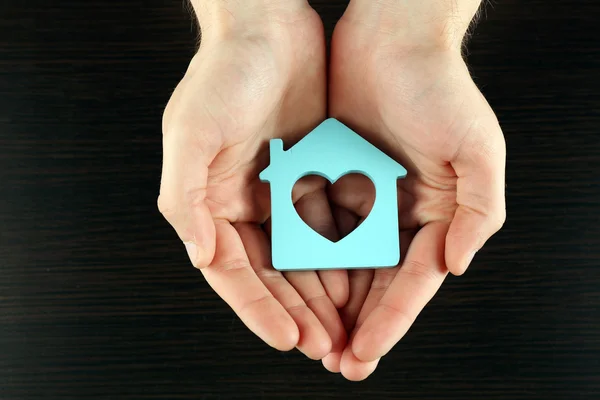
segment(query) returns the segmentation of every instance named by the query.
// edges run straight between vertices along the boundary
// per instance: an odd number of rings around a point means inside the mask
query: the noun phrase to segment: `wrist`
[[[446,50],[460,50],[464,37],[479,7],[481,0],[410,0],[406,1],[392,0],[352,0],[343,18],[347,22],[360,25],[365,29],[375,34],[386,36],[403,46],[412,47],[425,47],[438,48]]]
[[[311,8],[306,0],[191,0],[196,16],[201,27],[203,38],[210,37],[220,37],[233,35],[240,33],[245,35],[260,34],[266,34],[282,24],[295,22],[302,18]]]

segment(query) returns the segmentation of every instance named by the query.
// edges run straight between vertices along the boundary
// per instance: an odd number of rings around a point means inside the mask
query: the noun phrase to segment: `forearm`
[[[398,39],[407,43],[418,43],[426,45],[458,48],[481,4],[481,0],[351,0],[346,17],[361,23],[374,30],[395,35]]]
[[[238,30],[243,30],[248,33],[248,29],[259,29],[266,27],[270,24],[279,21],[283,21],[293,18],[297,15],[299,11],[308,7],[307,0],[190,0],[203,31],[216,34],[222,34]]]

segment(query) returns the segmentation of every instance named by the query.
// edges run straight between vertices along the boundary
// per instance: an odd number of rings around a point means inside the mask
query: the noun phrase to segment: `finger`
[[[318,317],[330,334],[332,341],[332,352],[341,351],[346,343],[346,334],[338,314],[336,305],[346,303],[348,295],[348,284],[346,271],[341,270],[337,271],[319,271],[319,275],[312,272],[295,272],[285,273],[287,277]],[[305,195],[296,202],[295,207],[300,217],[318,233],[331,240],[335,240],[339,237],[326,195],[323,190],[316,190]]]
[[[329,372],[336,373],[341,373],[341,361],[343,350],[342,351],[332,352],[328,354],[321,360],[323,365]]]
[[[445,255],[448,268],[453,274],[460,275],[465,272],[477,251],[482,248],[486,241],[501,228],[506,219],[505,196],[505,164],[506,152],[504,138],[497,120],[490,109],[486,122],[474,124],[468,129],[469,134],[459,148],[452,165],[458,177],[457,184],[457,199],[458,207],[451,224],[446,241],[446,251]]]
[[[372,270],[353,270],[348,271],[349,291],[348,302],[338,311],[347,334],[351,331],[353,325],[356,319],[353,312],[357,314],[368,291],[373,272]],[[344,237],[354,230],[357,226],[359,221],[359,217],[344,208],[333,206],[332,211],[340,237]],[[337,373],[341,372],[341,363],[343,351],[333,352],[328,355],[322,361],[325,368],[331,372]]]
[[[325,178],[314,175],[310,175],[302,178],[294,185],[292,192],[292,200],[300,217],[314,230],[328,239],[334,241],[340,240],[337,232],[335,223],[325,191],[328,182]],[[347,274],[345,270],[330,270],[328,271],[319,271],[318,274],[321,279],[326,291],[336,306],[337,307],[343,306],[347,300],[348,292],[348,287]]]
[[[347,309],[354,310],[359,310],[367,294],[370,283],[368,276],[372,276],[372,270],[352,270],[348,271],[349,291],[349,297],[347,302],[343,307],[339,309],[339,314],[345,329],[348,334],[350,332],[355,321],[355,317],[346,311]],[[357,227],[359,220],[358,216],[344,208],[332,206],[332,214],[336,223],[337,229],[340,237],[345,237]],[[332,352],[325,357],[322,361],[324,367],[329,371],[333,373],[340,373],[343,350],[342,351]],[[366,281],[363,285],[364,289],[361,291],[359,286],[355,283]],[[360,275],[367,275],[367,279],[360,279]],[[364,292],[364,296],[360,293]]]
[[[342,351],[346,343],[346,334],[337,310],[325,291],[316,273],[312,271],[300,271],[296,272],[286,272],[283,274],[300,295],[304,301],[317,317],[328,333],[332,343],[331,352]]]
[[[358,226],[360,219],[357,215],[342,207],[332,206],[331,209],[333,218],[334,218],[339,238],[343,238],[349,234]],[[346,303],[342,305],[337,303],[336,306],[340,312],[340,316],[345,327],[343,310],[346,309],[351,298],[355,296],[354,303],[361,300],[356,296],[356,288],[351,288],[351,283],[350,276],[354,274],[355,275],[366,271],[368,275],[370,270],[352,270],[347,272],[348,288],[348,295]],[[338,358],[342,358],[340,353]],[[348,328],[345,329],[348,333]]]
[[[208,267],[201,270],[208,283],[215,291],[235,312],[250,330],[272,347],[284,351],[293,349],[299,343],[299,330],[294,320],[284,308],[273,296],[257,276],[251,266],[239,235],[235,229],[229,222],[217,220],[215,224],[216,230],[216,247],[215,256],[212,262]]]
[[[351,233],[358,225],[360,219],[357,215],[345,208],[333,205],[332,204],[331,209],[333,218],[334,218],[338,233],[340,238],[344,237]]]
[[[340,239],[326,193],[322,188],[314,191],[307,193],[298,200],[295,204],[296,209],[300,217],[312,228],[317,232],[326,238],[334,242]],[[348,296],[348,278],[346,270],[320,270],[318,275],[327,294],[337,309],[340,308],[347,302]]]
[[[344,312],[340,313],[346,319],[344,323],[348,326],[352,326],[352,333],[356,332],[375,308],[396,276],[400,267],[397,266],[393,268],[381,268],[374,270],[366,270],[372,273],[369,278],[363,277],[359,277],[350,281],[351,288],[358,286],[357,292],[356,297],[362,298],[362,302],[354,301],[352,291],[348,302],[349,306],[344,308]],[[403,259],[414,236],[413,231],[402,231],[400,234],[400,253]],[[366,293],[364,293],[368,281],[368,286],[366,289]],[[352,271],[358,273],[364,271]],[[349,305],[353,305],[352,309]]]
[[[343,308],[339,310],[340,317],[347,333],[350,334],[355,326],[358,316],[368,294],[373,277],[374,271],[371,269],[355,270],[349,271],[349,275],[350,293],[348,302]],[[325,368],[332,372],[340,372],[342,368],[341,364],[343,359],[347,363],[363,363],[362,361],[355,359],[355,357],[348,358],[348,354],[344,357],[345,348],[343,352],[331,353],[322,361]],[[369,370],[369,366],[356,365],[345,365],[346,375],[351,374],[358,374],[362,376],[363,371]]]
[[[348,299],[348,275],[346,270],[319,270],[317,273],[329,298],[330,298],[336,308],[340,308],[344,306]]]
[[[372,361],[364,361],[357,358],[352,351],[352,344],[358,328],[364,321],[377,304],[376,302],[379,296],[377,291],[373,291],[371,290],[368,295],[356,321],[355,322],[355,327],[351,334],[347,345],[344,350],[341,358],[339,367],[343,376],[350,380],[356,381],[366,379],[369,375],[373,373],[377,366],[379,359]]]
[[[375,188],[373,183],[369,178],[362,174],[348,174],[339,179],[335,184],[328,188],[328,195],[333,204],[346,209],[363,218],[369,214],[375,201]]]
[[[366,361],[374,361],[386,354],[406,333],[421,311],[437,291],[448,273],[444,258],[444,242],[448,227],[442,223],[429,223],[418,232],[410,246],[406,258],[379,302],[356,332],[351,344],[352,351],[359,360]]]
[[[350,299],[347,306],[341,314],[345,324],[347,327],[352,326],[352,333],[344,351],[351,353],[344,356],[341,360],[343,364],[339,368],[350,374],[356,376],[367,376],[373,372],[379,360],[373,361],[360,361],[352,352],[352,342],[356,336],[356,332],[375,308],[394,279],[400,267],[391,268],[379,268],[374,271],[369,279],[358,277],[358,282],[350,277]],[[400,234],[400,253],[403,259],[414,236],[413,231],[402,231]],[[353,300],[354,296],[352,290],[354,286],[359,286],[360,293],[355,297],[361,297],[363,301],[359,302]],[[363,271],[353,271],[358,273]]]
[[[359,308],[350,311],[354,317],[352,321],[354,331],[356,331],[363,323],[380,301],[401,267],[397,266],[393,268],[384,268],[376,269],[370,279],[368,279],[369,285],[367,291]],[[401,243],[401,254],[402,260],[406,256],[408,248],[414,237],[414,232],[410,231],[403,231],[400,233]],[[355,286],[360,284],[360,290],[364,290],[365,282],[354,282]]]
[[[354,328],[359,314],[369,293],[374,274],[374,270],[370,269],[365,269],[363,270],[355,270],[349,271],[349,275],[350,293],[349,300],[345,307],[340,310],[340,316],[347,332],[351,332]]]
[[[358,377],[363,380],[374,371],[379,359],[372,361],[364,361],[356,357],[352,350],[353,346],[353,342],[357,332],[380,302],[385,292],[393,280],[400,268],[400,266],[392,268],[379,269],[375,271],[370,288],[362,306],[359,311],[354,327],[342,358],[341,369],[351,376]]]
[[[215,228],[210,211],[205,202],[207,184],[208,166],[217,154],[220,144],[215,135],[211,135],[211,125],[199,112],[189,116],[184,113],[176,114],[177,106],[174,102],[178,98],[175,93],[165,112],[163,119],[163,163],[158,208],[165,218],[173,227],[185,245],[193,265],[199,268],[206,267],[212,260],[215,250]]]
[[[370,278],[357,277],[358,283],[350,276],[351,293],[348,305],[341,314],[347,326],[351,325],[353,330],[351,337],[344,351],[350,353],[342,357],[340,369],[347,372],[346,374],[363,379],[373,372],[379,360],[364,362],[355,357],[351,350],[352,346],[352,341],[355,333],[375,308],[397,273],[400,267],[384,268],[375,270]],[[410,231],[401,231],[401,256],[405,256],[410,243],[414,237],[414,233]],[[359,285],[361,293],[355,296],[362,298],[363,301],[354,303],[352,289],[355,285]]]
[[[248,224],[236,224],[235,226],[246,249],[250,263],[256,274],[266,287],[293,318],[299,330],[299,339],[297,348],[308,357],[315,360],[321,359],[329,353],[331,348],[331,340],[328,333],[313,312],[308,307],[301,297],[281,273],[272,268],[270,254],[270,245],[265,232],[259,226]]]
[[[361,381],[365,379],[373,373],[377,367],[380,359],[368,362],[359,361],[352,352],[350,348],[346,348],[343,353],[340,365],[341,365],[341,374],[347,379],[351,381]]]

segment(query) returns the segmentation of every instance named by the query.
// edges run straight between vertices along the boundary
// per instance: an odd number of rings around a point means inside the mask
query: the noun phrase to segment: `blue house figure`
[[[400,262],[400,251],[397,192],[397,180],[406,176],[407,172],[405,168],[339,121],[332,118],[326,120],[289,150],[284,151],[282,139],[271,139],[270,144],[270,165],[260,173],[260,180],[271,183],[271,211],[272,261],[274,268],[281,271],[394,267]],[[370,178],[374,184],[376,192],[375,202],[369,215],[355,230],[338,242],[333,242],[323,237],[307,225],[296,212],[291,195],[293,187],[298,180],[307,175],[319,175],[333,182],[349,173],[360,173]]]

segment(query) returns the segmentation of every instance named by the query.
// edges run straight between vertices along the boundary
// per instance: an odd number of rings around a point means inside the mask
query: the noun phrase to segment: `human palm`
[[[345,303],[348,295],[347,275],[345,271],[279,273],[271,267],[269,234],[270,201],[268,185],[259,181],[258,174],[268,163],[268,140],[282,137],[287,144],[293,144],[325,118],[326,108],[326,83],[325,48],[322,25],[318,16],[309,6],[292,18],[287,16],[250,34],[244,33],[206,37],[167,106],[163,117],[164,157],[159,208],[185,244],[194,265],[200,269],[210,285],[233,309],[248,327],[271,346],[283,350],[296,347],[311,358],[320,359],[331,351],[342,351],[346,341],[346,334],[336,309]],[[322,180],[308,178],[294,188],[293,198],[300,215],[326,235],[337,235]]]
[[[394,269],[350,272],[350,298],[345,308],[341,310],[345,325],[352,333],[352,339],[341,357],[329,356],[323,361],[328,370],[341,370],[349,379],[363,379],[375,369],[378,361],[408,330],[421,310],[437,291],[449,271],[458,275],[465,271],[474,254],[504,222],[504,140],[495,115],[473,82],[458,49],[429,46],[407,46],[388,33],[373,31],[364,25],[342,18],[336,27],[332,43],[329,103],[331,116],[338,118],[405,166],[409,172],[406,179],[398,182],[402,252],[402,263]],[[365,177],[351,176],[329,193],[332,202],[360,219],[365,217],[374,199],[374,190]]]

